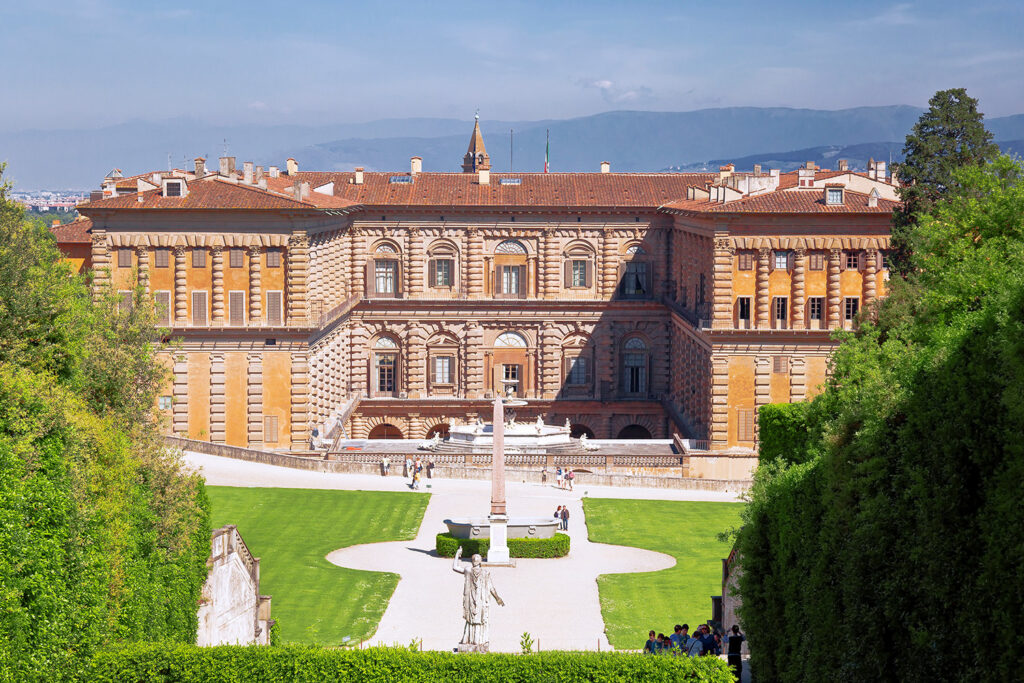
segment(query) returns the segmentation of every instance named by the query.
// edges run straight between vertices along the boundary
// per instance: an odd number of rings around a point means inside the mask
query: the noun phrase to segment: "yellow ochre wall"
[[[188,438],[210,441],[210,362],[208,353],[193,352],[187,354],[188,394]]]
[[[749,356],[730,357],[728,367],[729,376],[728,401],[729,410],[728,417],[728,446],[734,446],[741,443],[738,439],[738,427],[737,408],[754,408],[754,379],[755,373],[754,358]],[[743,445],[749,445],[753,442],[742,442]]]
[[[227,445],[242,446],[248,446],[247,401],[247,377],[248,365],[247,354],[243,352],[231,352],[225,354],[225,419],[226,423],[225,436]]]
[[[268,352],[263,355],[263,416],[276,415],[278,419],[278,442],[267,442],[268,446],[284,446],[289,444],[288,434],[291,430],[290,416],[291,394],[291,355],[286,352]]]

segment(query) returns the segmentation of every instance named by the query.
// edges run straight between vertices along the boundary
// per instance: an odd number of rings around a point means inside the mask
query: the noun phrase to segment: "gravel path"
[[[491,603],[491,650],[518,652],[521,633],[529,632],[542,649],[611,649],[604,632],[596,580],[598,574],[655,571],[671,567],[676,563],[670,555],[640,549],[592,543],[588,540],[581,500],[583,496],[621,498],[736,501],[736,495],[713,492],[603,487],[593,486],[571,492],[537,484],[509,483],[508,506],[512,516],[550,516],[558,505],[569,505],[572,550],[565,559],[517,559],[515,568],[491,567],[496,589],[507,605],[503,608]],[[425,479],[423,490],[433,493],[416,540],[345,547],[328,554],[327,560],[340,566],[364,570],[396,572],[402,577],[371,643],[408,645],[413,639],[421,639],[424,649],[447,650],[457,646],[464,624],[461,614],[463,577],[451,570],[451,560],[434,555],[435,535],[445,529],[444,518],[485,515],[489,508],[490,484],[486,481]],[[186,452],[186,461],[201,471],[211,485],[409,491],[404,478],[310,472]],[[643,643],[646,634],[637,634],[638,645]]]

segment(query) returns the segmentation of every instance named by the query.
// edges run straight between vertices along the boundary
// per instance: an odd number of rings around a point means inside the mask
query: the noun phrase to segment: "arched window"
[[[428,288],[450,292],[455,291],[457,279],[457,249],[450,243],[445,240],[433,243],[428,251]]]
[[[372,367],[371,388],[373,396],[384,397],[396,397],[399,392],[399,345],[392,337],[381,336],[374,345],[374,352],[372,356]]]
[[[650,356],[647,344],[640,337],[631,337],[623,343],[622,366],[622,392],[627,395],[636,396],[644,396],[648,394],[648,387]]]
[[[494,264],[494,294],[496,298],[525,298],[528,290],[527,273],[527,250],[521,243],[515,240],[507,240],[498,244],[495,249]]]
[[[526,348],[528,345],[525,339],[519,334],[512,332],[503,332],[495,339],[495,347],[501,347]]]
[[[631,245],[625,250],[624,261],[620,269],[620,279],[619,294],[624,298],[638,299],[651,298],[651,265],[645,250],[639,245]]]
[[[458,394],[458,359],[459,343],[455,337],[445,334],[440,334],[427,341],[429,392],[431,396],[452,396]]]
[[[593,285],[594,259],[594,251],[585,244],[576,244],[571,246],[566,251],[563,258],[563,285],[566,290],[590,289]]]
[[[397,297],[401,291],[400,274],[400,254],[396,247],[389,243],[382,243],[374,249],[373,258],[367,261],[367,270],[366,279],[368,296],[384,298]]]
[[[393,425],[385,423],[376,426],[368,433],[368,439],[375,440],[385,439],[400,440],[405,438],[400,429]]]

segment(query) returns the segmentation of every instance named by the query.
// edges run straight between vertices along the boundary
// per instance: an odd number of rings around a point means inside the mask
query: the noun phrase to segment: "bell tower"
[[[462,168],[464,173],[474,173],[483,170],[490,170],[491,165],[489,156],[486,151],[479,124],[479,114],[476,114],[474,128],[466,155],[464,157]]]

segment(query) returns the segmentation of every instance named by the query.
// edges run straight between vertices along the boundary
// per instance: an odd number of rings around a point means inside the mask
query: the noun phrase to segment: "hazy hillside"
[[[242,160],[281,165],[286,157],[294,155],[303,169],[349,169],[359,165],[369,169],[406,170],[411,155],[423,156],[424,170],[458,171],[472,127],[472,120],[409,118],[323,126],[271,126],[201,123],[186,118],[152,122],[137,121],[100,129],[0,132],[0,159],[9,161],[7,176],[23,189],[95,188],[109,169],[119,167],[127,174],[166,168],[169,154],[172,165],[189,167],[195,155],[214,159],[223,153],[225,138],[231,154]],[[865,143],[871,140],[901,141],[923,110],[904,105],[830,111],[781,108],[734,107],[682,112],[617,111],[566,120],[522,122],[480,121],[495,170],[509,170],[509,128],[515,128],[514,170],[540,170],[543,164],[546,129],[550,129],[552,171],[597,170],[601,161],[610,161],[614,170],[658,170],[673,166],[718,165],[718,159],[738,160],[753,156],[763,159],[762,149],[799,151],[773,154],[779,167],[800,161],[812,149],[824,159],[845,155],[856,162],[869,156],[888,159],[889,143]],[[1024,140],[1024,114],[987,120],[997,140]]]

